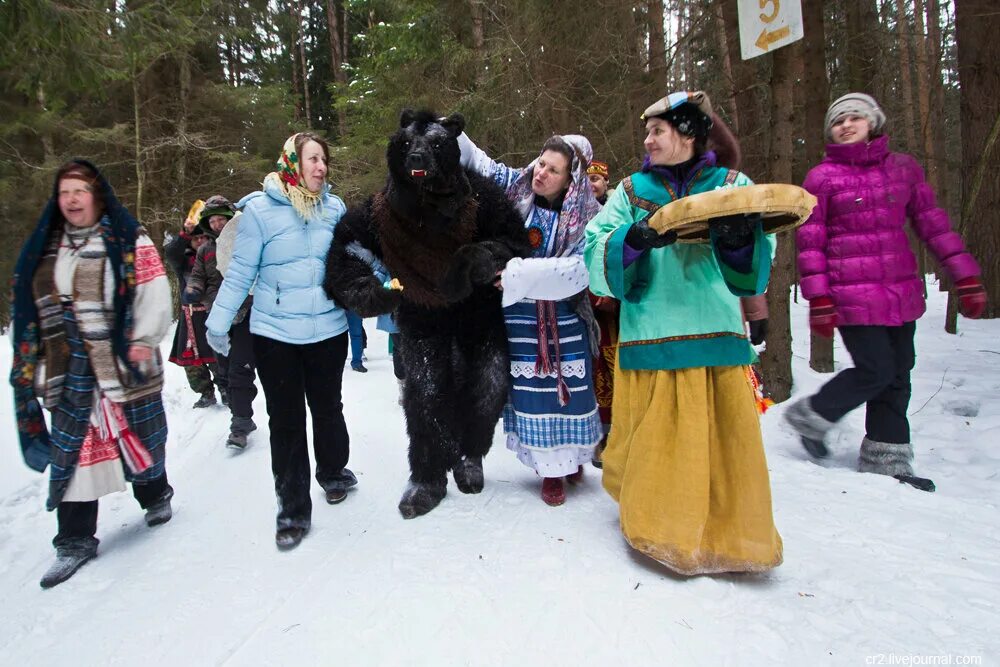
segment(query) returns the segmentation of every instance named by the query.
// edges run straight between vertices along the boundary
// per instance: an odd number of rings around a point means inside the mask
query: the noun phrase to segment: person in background
[[[946,212],[938,206],[921,168],[912,156],[890,151],[883,110],[870,95],[852,92],[835,100],[825,116],[826,158],[807,174],[803,187],[818,198],[812,216],[796,231],[801,292],[810,304],[810,328],[820,336],[831,337],[837,328],[855,366],[838,373],[815,394],[791,405],[784,413],[810,455],[817,459],[829,455],[824,439],[834,424],[860,405],[866,405],[865,435],[861,444],[858,471],[896,476],[926,490],[934,490],[933,482],[913,476],[913,450],[907,413],[911,392],[910,373],[915,361],[915,321],[926,311],[923,282],[905,230],[907,220],[957,289],[961,314],[973,319],[981,316],[987,303],[978,264],[952,229]]]
[[[614,422],[603,457],[603,486],[619,504],[621,529],[630,546],[683,575],[764,571],[782,564],[782,542],[773,522],[770,486],[750,368],[756,356],[747,336],[739,297],[762,293],[769,277],[774,245],[763,232],[760,216],[719,214],[709,219],[710,241],[703,243],[678,243],[675,230],[660,234],[647,223],[652,212],[681,198],[721,188],[751,185],[748,176],[720,164],[712,146],[726,147],[729,154],[738,154],[737,142],[713,112],[707,94],[699,92],[675,92],[654,102],[644,111],[646,157],[639,171],[624,179],[586,230],[586,259],[591,275],[590,288],[596,295],[614,297],[620,301],[620,330],[613,404]]]
[[[351,359],[350,363],[352,371],[367,373],[368,369],[363,365],[364,357],[364,351],[367,342],[363,324],[363,319],[351,310],[346,311],[351,353]]]
[[[183,367],[190,387],[199,397],[192,407],[197,409],[216,405],[215,386],[220,380],[220,372],[215,352],[207,343],[205,324],[207,313],[204,306],[188,294],[186,288],[200,247],[209,241],[209,237],[199,225],[201,212],[205,203],[199,199],[192,206],[179,234],[164,244],[164,258],[176,275],[179,293],[178,300],[180,307],[169,361]]]
[[[250,290],[255,285],[250,321],[256,367],[265,395],[269,420],[272,469],[278,503],[276,546],[283,551],[298,546],[311,527],[310,469],[306,409],[307,401],[311,415],[317,479],[329,504],[341,503],[358,480],[346,466],[349,458],[349,435],[343,412],[342,383],[348,343],[346,312],[327,297],[322,287],[327,254],[335,226],[346,210],[340,198],[332,194],[327,179],[329,147],[320,136],[304,131],[286,139],[275,170],[265,177],[262,191],[245,196],[233,256],[207,322],[209,343],[222,355],[230,351],[230,329]]]
[[[229,331],[230,349],[227,358],[227,377],[229,388],[229,405],[231,416],[230,433],[226,443],[228,447],[238,450],[246,449],[249,434],[257,429],[253,416],[253,402],[257,395],[255,364],[253,353],[253,339],[250,330],[249,314],[253,301],[253,286],[237,311]],[[216,242],[216,267],[224,279],[231,261],[234,243],[237,236],[241,215],[238,211],[223,228]],[[242,207],[242,200],[237,204]]]
[[[219,386],[223,404],[231,410],[231,429],[225,445],[239,451],[246,447],[248,434],[256,429],[252,416],[252,401],[256,394],[253,369],[252,352],[248,352],[245,345],[233,345],[232,330],[240,325],[235,322],[238,318],[241,324],[245,318],[245,310],[241,319],[239,310],[230,333],[231,353],[235,352],[237,357],[235,361],[227,355],[217,355],[219,372]],[[202,304],[209,314],[223,279],[218,263],[218,239],[236,214],[235,210],[230,201],[221,195],[214,195],[207,199],[200,217],[199,228],[211,240],[199,248],[186,290],[187,299]]]
[[[542,478],[541,495],[545,503],[555,507],[566,502],[565,483],[581,483],[584,464],[590,461],[603,434],[594,393],[592,358],[597,352],[597,327],[587,294],[587,273],[582,259],[585,225],[600,210],[585,173],[592,156],[589,140],[579,135],[553,136],[544,142],[538,158],[520,170],[494,161],[463,133],[459,138],[462,165],[497,182],[523,217],[533,249],[532,257],[511,259],[499,277],[510,348],[512,387],[503,417],[508,449]]]
[[[590,164],[587,168],[587,176],[594,195],[598,202],[603,206],[607,201],[609,194],[609,168],[607,163],[596,160],[592,160]]]
[[[600,297],[588,292],[596,321],[600,332],[599,351],[593,360],[595,392],[603,431],[603,436],[595,451],[592,463],[597,469],[602,467],[601,458],[611,426],[611,413],[613,397],[614,373],[618,339],[618,321],[619,305],[617,300],[611,297]],[[608,201],[609,169],[606,163],[593,159],[587,169],[587,176],[594,195],[602,206]]]
[[[97,554],[98,499],[132,484],[132,492],[145,512],[146,525],[155,526],[170,521],[172,490],[165,471],[166,418],[161,397],[163,370],[158,346],[171,325],[170,287],[157,251],[142,227],[118,201],[111,187],[93,164],[75,159],[57,170],[53,194],[18,259],[13,283],[12,342],[15,350],[11,375],[21,448],[26,464],[37,472],[51,467],[46,509],[56,511],[58,531],[53,541],[58,557],[39,582],[44,589],[62,583]],[[39,398],[51,414],[49,429],[43,419]]]

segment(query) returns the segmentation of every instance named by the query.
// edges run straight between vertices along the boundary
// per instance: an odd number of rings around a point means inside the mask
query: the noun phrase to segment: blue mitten
[[[217,353],[223,356],[228,356],[230,351],[230,339],[228,333],[222,334],[218,334],[208,331],[206,337],[209,344]]]

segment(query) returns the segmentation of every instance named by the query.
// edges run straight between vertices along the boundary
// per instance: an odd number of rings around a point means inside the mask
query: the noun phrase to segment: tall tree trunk
[[[910,43],[909,37],[910,29],[906,13],[904,0],[895,0],[897,16],[897,33],[900,56],[900,85],[903,95],[903,103],[905,134],[908,152],[919,153],[916,129],[916,121],[914,113],[913,87],[911,73],[911,66]]]
[[[43,148],[44,162],[47,166],[51,165],[56,161],[56,157],[50,124],[46,118],[39,132],[40,138]],[[36,99],[40,111],[45,114],[48,114],[47,101],[43,83],[39,81],[36,88]]]
[[[961,106],[963,161],[962,222],[970,251],[981,262],[982,278],[989,298],[984,317],[995,318],[1000,316],[1000,179],[996,178],[1000,170],[1000,103],[1000,14],[994,0],[955,0]]]
[[[344,37],[341,29],[340,18],[340,9],[336,0],[327,0],[327,14],[328,32],[330,44],[330,58],[332,73],[335,81],[342,85],[347,83],[347,76],[343,66],[345,62],[344,53]],[[346,111],[342,106],[338,106],[338,138],[343,139],[347,133]]]
[[[766,350],[761,358],[764,377],[773,400],[780,403],[790,397],[792,385],[791,359],[792,355],[789,303],[793,272],[794,241],[785,234],[777,240],[777,251],[767,292],[769,315],[769,327]],[[769,119],[772,128],[768,153],[770,182],[791,183],[795,118],[793,100],[794,60],[801,57],[799,43],[776,50],[772,56],[771,101]]]
[[[302,23],[301,0],[295,0],[293,5],[295,13],[295,23],[296,41],[298,45],[299,57],[301,68],[302,88],[304,97],[305,115],[306,125],[307,129],[312,129],[312,123],[310,97],[310,82],[308,74],[308,67],[305,55],[304,37],[302,27]]]
[[[849,87],[853,90],[871,93],[877,100],[881,94],[879,67],[880,58],[879,19],[874,0],[849,0],[846,2],[847,46],[845,59],[847,63]]]
[[[674,47],[671,62],[672,63],[670,76],[673,83],[672,88],[678,90],[683,88],[683,64],[685,53],[681,46],[685,33],[685,23],[684,19],[685,13],[686,0],[676,0],[676,19],[677,31],[674,37]]]
[[[469,4],[472,24],[473,47],[476,55],[476,73],[475,82],[477,86],[482,86],[485,80],[486,71],[485,66],[486,57],[485,50],[484,13],[483,0],[468,0]]]
[[[803,0],[802,7],[804,37],[802,43],[804,66],[804,94],[808,101],[804,107],[804,125],[805,161],[808,169],[819,163],[825,153],[825,110],[829,96],[829,83],[827,78],[825,52],[824,0]],[[833,339],[815,335],[810,329],[810,367],[817,372],[828,373],[834,371]]]
[[[135,218],[142,221],[143,193],[144,178],[143,171],[141,120],[141,109],[140,74],[133,63],[131,81],[132,85],[133,103],[134,141],[134,148],[136,183],[136,195]]]
[[[299,60],[301,51],[299,47],[300,33],[300,22],[298,19],[298,0],[293,0],[289,4],[289,12],[291,20],[292,30],[292,44],[288,51],[291,58],[291,68],[293,92],[295,103],[295,121],[301,121],[303,116],[302,107],[302,92],[303,84],[300,80],[301,73],[304,72],[304,64],[301,66]]]
[[[739,127],[739,118],[736,103],[734,77],[732,62],[727,44],[726,26],[721,3],[724,0],[716,0],[713,10],[713,23],[717,40],[716,44],[723,73],[725,78],[726,102],[725,106],[731,124],[734,129]]]
[[[923,153],[928,182],[934,192],[938,193],[940,189],[938,164],[935,153],[931,128],[932,121],[941,122],[940,118],[932,119],[930,111],[930,81],[932,77],[929,67],[928,41],[924,31],[924,9],[923,0],[914,0],[914,15],[916,66],[918,101],[918,109],[920,121],[920,140]]]
[[[945,134],[945,117],[943,63],[944,43],[940,23],[940,0],[927,0],[927,17],[929,57],[930,89],[930,114],[937,121],[929,123],[939,177],[937,194],[940,205],[947,210],[951,210],[949,196],[948,176],[949,172]]]
[[[666,51],[664,31],[664,0],[646,0],[646,6],[649,40],[648,56],[649,64],[649,71],[656,77],[662,77],[666,70]]]
[[[180,52],[179,57],[179,79],[178,94],[180,107],[176,123],[176,130],[178,150],[176,161],[176,170],[174,188],[175,196],[184,191],[186,187],[186,175],[188,103],[191,89],[191,72],[190,61],[186,52]]]

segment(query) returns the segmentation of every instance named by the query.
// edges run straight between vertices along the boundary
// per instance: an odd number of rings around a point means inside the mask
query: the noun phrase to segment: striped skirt
[[[511,364],[512,386],[509,400],[503,411],[504,430],[507,435],[507,448],[515,452],[521,462],[532,468],[542,477],[560,477],[576,472],[579,466],[592,460],[595,447],[602,437],[602,429],[595,397],[590,350],[586,328],[567,302],[558,302],[555,307],[559,336],[559,361],[563,378],[569,390],[569,402],[565,405],[559,405],[556,373],[536,370],[539,348],[536,302],[523,301],[504,309]],[[549,340],[549,356],[555,363],[555,348]]]

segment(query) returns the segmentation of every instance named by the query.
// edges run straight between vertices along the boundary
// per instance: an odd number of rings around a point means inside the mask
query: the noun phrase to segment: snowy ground
[[[0,432],[6,434],[0,466],[0,665],[143,664],[552,665],[999,664],[1000,536],[1000,392],[1000,322],[961,321],[958,337],[942,332],[944,296],[935,291],[917,334],[918,357],[911,406],[917,473],[933,478],[939,489],[934,495],[853,469],[864,426],[861,412],[849,416],[832,441],[834,456],[822,466],[808,461],[774,407],[763,419],[777,524],[785,543],[785,564],[768,575],[679,578],[629,551],[618,530],[616,506],[603,491],[595,468],[560,508],[548,508],[538,497],[539,481],[505,449],[499,429],[486,463],[487,489],[479,496],[461,495],[452,484],[441,506],[426,517],[404,522],[395,508],[407,476],[405,433],[384,335],[368,322],[370,373],[345,372],[345,405],[352,438],[351,465],[361,483],[344,504],[328,507],[314,484],[313,530],[296,551],[279,553],[273,543],[274,505],[262,395],[255,405],[262,427],[240,455],[223,448],[229,418],[222,408],[193,412],[187,408],[194,399],[178,367],[169,368],[165,396],[170,426],[168,473],[176,490],[174,520],[149,530],[129,492],[102,499],[99,523],[100,556],[63,585],[45,592],[37,584],[53,555],[54,515],[44,512],[45,479],[24,467],[17,449],[8,386],[0,388]],[[794,305],[796,394],[812,392],[825,378],[809,371],[805,304]],[[9,369],[9,346],[3,343],[0,362]]]

